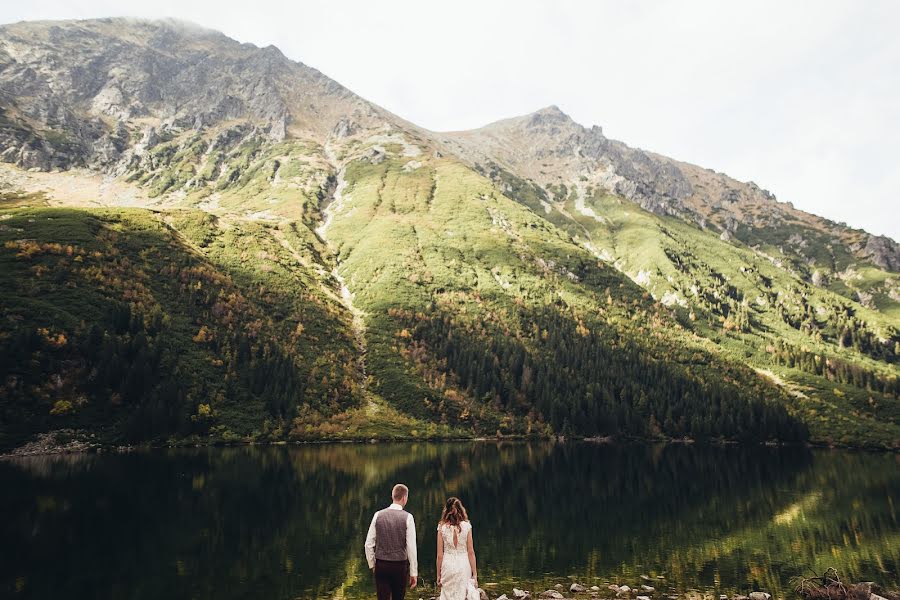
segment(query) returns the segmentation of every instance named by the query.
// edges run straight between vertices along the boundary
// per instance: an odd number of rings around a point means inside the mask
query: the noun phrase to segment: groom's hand
[[[416,588],[417,584],[417,576],[410,576],[409,579],[409,583],[410,589],[412,589]]]

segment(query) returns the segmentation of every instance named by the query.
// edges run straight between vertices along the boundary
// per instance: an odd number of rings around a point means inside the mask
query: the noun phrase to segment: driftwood
[[[794,577],[793,582],[795,591],[805,600],[900,600],[900,593],[883,590],[873,582],[862,582],[856,583],[844,582],[835,568],[829,568],[821,575],[815,575],[811,577]]]

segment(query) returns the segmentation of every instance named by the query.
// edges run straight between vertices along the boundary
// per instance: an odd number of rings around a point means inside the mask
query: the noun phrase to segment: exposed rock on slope
[[[340,124],[376,127],[389,115],[313,69],[285,57],[277,48],[241,44],[221,34],[182,22],[104,19],[100,20],[52,23],[31,22],[0,26],[0,159],[26,168],[53,169],[84,165],[108,169],[154,146],[159,138],[188,129],[199,130],[236,121],[248,122],[276,143],[288,136],[322,140]]]
[[[442,134],[449,148],[476,163],[495,161],[519,175],[548,186],[584,179],[639,204],[644,208],[658,214],[683,215],[687,209],[683,201],[692,194],[692,186],[678,167],[669,162],[657,160],[650,154],[605,137],[600,127],[585,128],[573,121],[556,106],[550,106],[529,115],[500,121],[477,130]]]
[[[828,246],[834,243],[850,248],[856,257],[888,270],[896,271],[900,260],[900,247],[892,240],[849,228],[793,208],[792,204],[778,202],[773,194],[751,182],[743,183],[717,172],[631,147],[605,137],[600,127],[584,128],[554,105],[528,115],[499,121],[476,130],[439,134],[447,148],[474,164],[483,165],[494,163],[518,176],[534,182],[551,195],[561,184],[568,190],[578,187],[594,187],[627,199],[656,214],[677,216],[704,229],[709,228],[729,239],[735,236],[749,245],[782,245],[792,234],[810,232],[810,247],[791,250],[803,262],[812,259],[818,266],[828,266],[821,256],[831,254]]]

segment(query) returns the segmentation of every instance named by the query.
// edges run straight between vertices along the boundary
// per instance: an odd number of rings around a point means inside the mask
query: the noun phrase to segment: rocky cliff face
[[[191,129],[199,131],[241,122],[276,143],[288,136],[323,140],[340,122],[373,127],[391,116],[310,67],[287,59],[274,47],[259,48],[231,40],[222,34],[177,21],[140,21],[121,19],[51,23],[22,23],[0,27],[0,160],[26,168],[49,170],[81,166],[115,170],[118,164],[152,147],[162,137]]]
[[[446,145],[473,162],[496,162],[518,174],[546,186],[583,181],[602,187],[612,193],[636,202],[646,209],[658,214],[682,215],[689,211],[683,201],[692,194],[692,185],[678,167],[671,162],[659,160],[650,154],[605,137],[600,127],[586,128],[576,123],[556,106],[551,106],[526,116],[500,121],[477,130],[443,134]]]

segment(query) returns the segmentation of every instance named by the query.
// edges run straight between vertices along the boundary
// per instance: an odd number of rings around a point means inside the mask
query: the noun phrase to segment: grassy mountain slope
[[[578,220],[590,233],[593,246],[609,252],[626,272],[645,280],[645,287],[664,302],[687,314],[691,329],[717,343],[726,355],[745,361],[761,371],[774,372],[776,380],[787,380],[796,410],[806,413],[816,438],[846,441],[872,437],[896,439],[900,422],[900,406],[897,402],[897,344],[900,339],[892,318],[792,277],[759,254],[673,219],[638,211],[607,195],[594,196],[586,203],[605,219],[603,223],[580,214]],[[801,364],[800,356],[815,355],[814,365]],[[808,377],[810,369],[827,381]],[[658,234],[650,237],[646,232],[655,230]]]
[[[351,161],[342,176],[348,181],[328,237],[337,243],[342,273],[355,293],[354,302],[368,314],[369,364],[376,376],[376,387],[406,412],[479,429],[498,427],[501,432],[523,432],[542,422],[556,430],[589,435],[620,433],[644,436],[678,435],[797,439],[805,434],[777,403],[762,401],[762,396],[779,394],[751,371],[733,362],[720,360],[670,318],[669,312],[616,270],[599,262],[564,233],[495,191],[489,181],[452,159],[432,159],[410,170],[408,160],[388,159],[377,163]],[[408,373],[420,376],[410,385]],[[497,420],[496,410],[510,418]]]
[[[510,191],[529,185],[538,193],[530,199],[546,211],[548,218],[559,218],[551,204],[555,197],[589,187],[602,190],[657,215],[670,216],[726,239],[734,239],[770,257],[772,261],[802,280],[828,288],[852,300],[896,316],[900,307],[900,244],[884,236],[876,236],[797,209],[752,182],[740,182],[718,172],[631,147],[605,137],[600,127],[583,128],[554,105],[531,114],[500,121],[475,130],[439,135],[442,146],[478,168],[498,178],[498,183]]]
[[[792,409],[810,425],[814,440],[849,443],[864,439],[877,444],[896,445],[900,431],[900,403],[898,397],[900,334],[896,317],[895,274],[878,266],[858,243],[866,234],[841,227],[775,202],[756,188],[728,180],[735,206],[729,209],[746,220],[721,232],[690,207],[705,190],[695,181],[691,196],[675,207],[652,200],[652,194],[630,198],[610,191],[608,155],[623,162],[619,152],[642,154],[578,126],[554,107],[522,118],[504,121],[477,131],[451,135],[450,144],[462,142],[460,153],[501,190],[543,219],[567,231],[578,244],[624,273],[668,307],[688,330],[715,343],[721,355],[744,362],[789,391]],[[599,160],[589,160],[591,150],[572,146],[600,143]],[[840,243],[841,236],[854,238],[856,245]],[[720,183],[725,176],[706,177]],[[682,165],[689,174],[697,167]],[[497,162],[488,156],[496,151]],[[661,195],[676,193],[656,190]]]
[[[1,438],[6,446],[21,441],[36,431],[61,428],[85,429],[113,442],[208,436],[222,440],[254,438],[281,439],[291,434],[299,409],[347,418],[362,405],[353,329],[330,278],[302,266],[286,245],[300,243],[292,227],[245,222],[231,223],[225,230],[215,217],[198,211],[92,210],[21,208],[4,210],[0,254],[2,262],[2,323],[0,333],[3,369]],[[380,420],[352,421],[358,436],[377,434]]]

